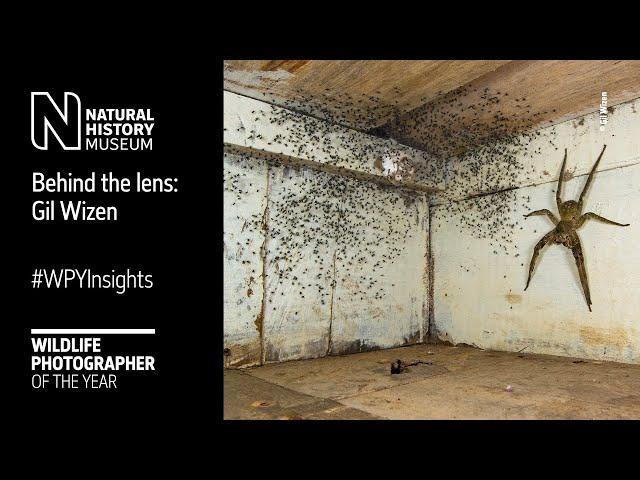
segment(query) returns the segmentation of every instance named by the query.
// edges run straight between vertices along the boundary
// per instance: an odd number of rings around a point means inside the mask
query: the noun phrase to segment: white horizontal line
[[[155,329],[94,329],[80,328],[78,329],[31,329],[31,334],[50,334],[54,335],[61,334],[155,334]]]

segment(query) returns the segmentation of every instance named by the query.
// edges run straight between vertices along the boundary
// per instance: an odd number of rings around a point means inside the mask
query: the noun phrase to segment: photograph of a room
[[[639,419],[640,411],[640,60],[226,60],[223,64],[224,140],[223,181],[224,418],[228,420]]]

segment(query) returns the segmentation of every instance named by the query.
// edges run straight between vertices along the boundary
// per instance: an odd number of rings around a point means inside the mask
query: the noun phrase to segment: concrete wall
[[[263,262],[261,250],[265,237],[262,226],[262,222],[266,206],[267,162],[259,159],[243,157],[239,155],[224,154],[224,239],[223,246],[224,256],[223,267],[224,345],[231,350],[230,363],[259,364],[261,359],[261,338],[260,334],[263,302]]]
[[[259,111],[271,112],[272,107],[251,99],[225,93],[224,220],[224,342],[229,351],[227,365],[242,366],[399,346],[424,341],[428,329],[429,285],[427,261],[429,218],[427,197],[424,192],[397,187],[406,179],[390,184],[373,182],[345,175],[345,170],[321,171],[311,166],[327,163],[375,177],[386,177],[376,161],[410,155],[418,167],[410,182],[431,188],[443,187],[444,177],[431,181],[424,173],[434,168],[425,154],[337,126],[335,135],[327,134],[320,150],[315,148],[318,141],[299,123],[309,121],[278,114],[277,119],[286,121],[272,123],[273,118],[255,113]],[[271,142],[280,137],[282,143]]]
[[[593,114],[543,130],[530,144],[527,151],[519,153],[519,161],[528,167],[516,173],[517,190],[461,200],[461,192],[495,192],[508,185],[483,182],[483,171],[469,175],[467,189],[451,189],[432,207],[432,238],[434,265],[434,310],[437,333],[441,339],[490,349],[541,353],[636,363],[640,362],[640,253],[638,246],[640,235],[640,100],[614,107],[604,131],[600,131],[597,114]],[[542,251],[529,288],[524,292],[530,259],[536,242],[554,226],[546,217],[522,218],[529,211],[547,208],[556,214],[555,190],[564,148],[568,148],[567,177],[574,176],[563,187],[563,200],[577,199],[591,167],[605,142],[607,148],[585,202],[585,209],[630,226],[620,227],[590,221],[580,231],[593,304],[593,313],[587,308],[573,257],[565,247],[553,244]],[[476,219],[500,205],[499,217],[489,215],[484,222],[495,226],[487,235],[479,234]],[[454,169],[465,167],[454,163]]]
[[[428,213],[425,197],[312,170],[279,166],[271,169],[270,183],[267,264],[267,301],[264,319],[265,362],[347,353],[414,343],[421,340],[425,320],[424,303],[426,296]]]
[[[449,159],[446,163],[401,145],[330,125],[320,125],[257,101],[225,93],[225,299],[224,337],[231,365],[248,365],[389,347],[424,341],[428,330],[430,281],[434,296],[434,332],[440,339],[492,349],[543,353],[635,363],[640,362],[640,255],[635,247],[640,236],[640,100],[614,107],[604,131],[600,131],[597,113],[537,131],[509,145],[489,146],[480,153]],[[523,292],[534,244],[554,226],[544,217],[522,218],[529,211],[546,208],[556,213],[555,190],[564,148],[569,149],[563,200],[576,198],[604,143],[608,146],[585,203],[586,209],[631,226],[625,228],[589,222],[580,230],[594,309],[588,312],[572,254],[558,244],[543,249],[529,289]],[[416,172],[395,182],[387,166],[397,157],[409,158]],[[434,279],[428,278],[429,228]],[[429,205],[425,193],[439,190]],[[357,172],[365,176],[352,179],[348,172]]]
[[[382,188],[351,181],[340,201],[349,205],[343,218],[349,227],[343,230],[336,262],[336,283],[333,308],[333,323],[331,331],[331,353],[351,353],[377,348],[384,348],[415,343],[424,341],[428,328],[428,293],[429,289],[428,266],[428,204],[425,196],[412,194],[393,188]]]
[[[224,91],[224,144],[231,145],[293,157],[301,163],[310,163],[337,173],[353,172],[395,185],[404,185],[415,190],[434,191],[444,189],[443,161],[418,150],[400,144],[391,140],[386,140],[249,98]],[[393,165],[395,161],[403,158],[408,160],[413,168],[412,174],[396,175],[400,173]]]

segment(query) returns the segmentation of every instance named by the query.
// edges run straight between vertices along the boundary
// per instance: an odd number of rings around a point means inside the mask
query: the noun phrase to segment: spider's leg
[[[603,223],[610,224],[618,226],[628,226],[631,224],[623,224],[612,221],[596,214],[592,212],[587,212],[578,219],[577,228],[581,227],[587,220],[591,219],[599,221]]]
[[[591,313],[591,301],[587,275],[584,263],[584,258],[583,254],[580,240],[577,233],[573,233],[572,238],[572,242],[573,246],[571,249],[578,269],[581,282],[584,293],[589,310]]]
[[[530,214],[524,215],[525,218],[530,216],[539,215],[547,215],[556,226],[558,223],[558,219],[554,216],[552,212],[547,209],[540,209],[542,210],[538,210],[528,213]]]
[[[531,278],[540,250],[550,243],[554,238],[556,232],[553,230],[548,233],[536,244],[530,263],[529,272],[528,276],[527,283],[524,290],[526,291],[529,285]]]
[[[579,205],[582,206],[583,198],[587,191],[593,178],[594,174],[601,159],[606,148],[606,143],[601,152],[593,166],[588,177],[584,187],[578,201]]]
[[[567,149],[565,148],[564,158],[562,164],[556,192],[556,201],[558,209],[559,210],[560,210],[561,200],[561,191],[563,179],[565,168],[567,156]]]

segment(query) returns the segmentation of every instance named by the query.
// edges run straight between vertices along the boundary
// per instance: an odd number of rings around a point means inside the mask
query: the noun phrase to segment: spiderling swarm
[[[405,175],[417,184],[445,176],[446,192],[431,199],[433,208],[432,226],[437,227],[448,221],[478,237],[488,239],[496,254],[520,255],[512,234],[523,225],[513,214],[520,201],[526,209],[529,200],[513,190],[520,180],[532,180],[534,173],[532,167],[525,167],[525,158],[536,153],[530,146],[533,139],[554,134],[554,130],[526,133],[532,117],[503,114],[501,107],[509,102],[528,113],[527,98],[509,98],[508,93],[462,87],[408,113],[374,95],[353,96],[326,91],[323,95],[312,95],[300,90],[280,108],[256,112],[256,121],[282,126],[281,133],[266,141],[271,145],[282,145],[294,148],[295,155],[313,160],[321,153],[330,164],[362,169],[364,160],[381,159],[376,167],[392,174]],[[249,219],[248,228],[264,230],[267,236],[267,256],[277,270],[277,280],[295,286],[300,297],[311,289],[326,303],[333,280],[333,260],[354,267],[352,277],[343,279],[357,285],[357,295],[379,297],[384,294],[384,278],[356,274],[367,264],[372,274],[396,260],[415,229],[416,208],[411,206],[421,194],[407,192],[324,172],[312,172],[305,168],[294,171],[270,158],[268,168],[271,194],[267,221],[261,216]],[[395,140],[430,153],[429,160],[407,164],[405,158],[393,160],[397,150]],[[294,272],[310,254],[318,269],[317,282],[303,285]],[[225,173],[225,190],[236,194],[236,200],[241,202],[246,185],[240,173]],[[248,169],[257,168],[255,159],[240,155],[233,157]],[[364,141],[360,131],[367,131],[386,140]],[[403,201],[407,205],[402,215],[394,206]],[[256,131],[247,132],[249,141],[260,134]],[[376,124],[380,118],[390,119],[384,126]],[[491,123],[481,121],[489,112]],[[382,159],[392,159],[390,168]],[[467,121],[457,121],[463,113]],[[274,101],[264,94],[264,101]],[[481,192],[499,192],[490,195]]]
[[[241,207],[249,189],[257,187],[251,180],[257,177],[251,170],[267,175],[268,204],[266,216],[255,214],[245,220],[244,230],[265,236],[264,252],[260,252],[260,245],[251,245],[240,260],[249,263],[253,255],[264,253],[267,271],[273,272],[268,280],[269,298],[278,293],[293,292],[302,299],[317,295],[323,305],[327,303],[336,282],[343,282],[349,289],[350,294],[362,299],[384,297],[388,287],[384,280],[384,268],[394,263],[403,253],[407,240],[426,227],[424,211],[419,208],[420,202],[427,202],[423,195],[402,191],[396,188],[304,168],[293,168],[274,159],[260,160],[249,154],[225,154],[225,162],[242,168],[225,168],[224,187],[235,199],[233,203]],[[336,275],[336,262],[340,267]]]

